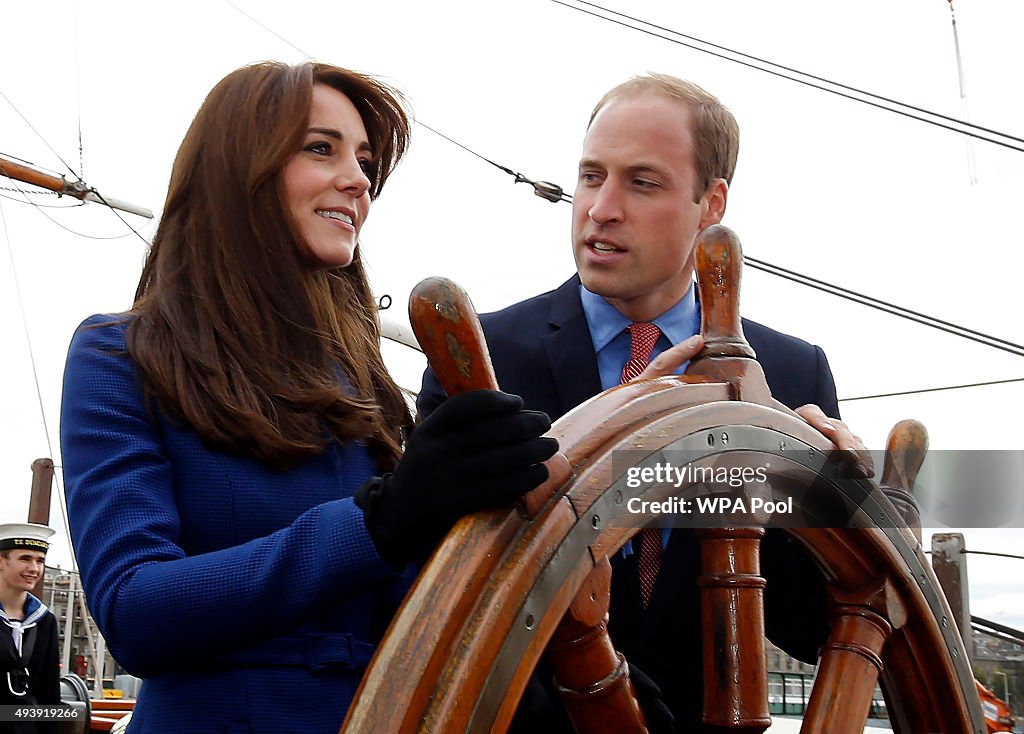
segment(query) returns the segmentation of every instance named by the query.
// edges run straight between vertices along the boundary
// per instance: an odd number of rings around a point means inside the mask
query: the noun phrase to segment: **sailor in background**
[[[0,642],[0,704],[25,706],[60,703],[59,682],[58,632],[55,618],[45,605],[30,592],[44,572],[46,553],[54,530],[39,524],[13,523],[0,525]],[[22,722],[14,723],[0,721],[0,734],[25,734],[57,730],[55,723]]]

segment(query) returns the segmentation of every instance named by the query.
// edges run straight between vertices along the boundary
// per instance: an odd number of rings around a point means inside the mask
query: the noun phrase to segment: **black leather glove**
[[[549,664],[542,658],[529,679],[506,734],[575,734],[576,730],[572,724],[566,708],[556,691],[552,672]]]
[[[632,663],[628,663],[629,675],[638,702],[646,720],[649,732],[653,734],[672,734],[675,730],[675,717],[661,697],[662,691],[655,681]]]
[[[380,555],[397,569],[412,561],[425,558],[461,516],[486,508],[508,504],[548,479],[547,468],[541,464],[559,449],[555,439],[541,437],[550,427],[550,420],[543,412],[525,411],[520,397],[486,389],[458,394],[443,403],[416,427],[408,441],[403,457],[394,473],[371,479],[356,492],[355,503],[363,509],[367,528]]]

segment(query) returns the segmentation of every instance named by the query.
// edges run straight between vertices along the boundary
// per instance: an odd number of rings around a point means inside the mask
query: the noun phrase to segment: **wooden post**
[[[834,692],[833,697],[813,696],[806,711],[801,732],[859,732],[863,730],[864,719],[869,711],[875,686],[883,669],[881,650],[893,629],[883,617],[860,605],[839,605],[834,612],[832,633],[824,651],[818,670],[818,685]]]
[[[822,653],[812,696],[804,717],[801,733],[859,734],[863,729],[870,710],[874,688],[883,669],[882,650],[894,629],[902,628],[907,622],[907,613],[896,591],[887,579],[878,586],[853,592],[832,589],[831,633]]]
[[[729,383],[733,399],[770,405],[771,396],[761,366],[755,359],[755,353],[743,336],[739,306],[740,286],[742,271],[742,251],[739,239],[732,231],[721,225],[710,225],[698,235],[695,245],[695,260],[702,317],[701,332],[705,340],[704,348],[692,361],[686,372],[687,376],[701,376]]]
[[[439,381],[449,397],[462,392],[483,389],[499,389],[479,321],[468,296],[458,285],[443,278],[434,277],[423,280],[411,292],[409,302],[410,321],[416,337]]]
[[[905,420],[896,424],[891,431],[888,438],[880,487],[899,512],[920,545],[922,538],[920,512],[913,494],[916,478],[924,461],[928,447],[928,435],[925,426],[916,420]]]
[[[547,659],[551,662],[558,690],[577,732],[615,731],[624,734],[647,734],[646,722],[637,702],[628,674],[628,666],[623,656],[615,651],[607,631],[611,570],[609,559],[605,557],[595,567],[581,587],[555,632],[547,648]]]
[[[764,630],[764,578],[760,577],[759,557],[760,541],[764,534],[763,527],[696,530],[700,540],[702,573],[699,579],[703,644],[703,676],[704,680],[703,719],[708,731],[759,734],[771,725],[767,691],[767,678]]]
[[[50,505],[54,464],[50,458],[41,458],[34,461],[31,467],[33,476],[30,497],[30,502],[28,516],[28,522],[49,525],[50,513]]]
[[[970,611],[967,567],[963,557],[965,550],[965,539],[961,533],[937,533],[932,536],[932,567],[946,597],[969,658],[972,665],[974,658],[974,647]]]
[[[39,458],[32,463],[32,481],[27,522],[49,526],[50,517],[50,504],[54,466],[52,460],[48,458]],[[45,579],[45,572],[38,580],[32,592],[37,598],[42,599]]]

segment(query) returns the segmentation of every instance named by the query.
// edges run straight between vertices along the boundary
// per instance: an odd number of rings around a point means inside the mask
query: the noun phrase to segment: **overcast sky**
[[[62,173],[62,158],[100,192],[160,211],[174,152],[207,90],[228,71],[253,60],[315,58],[384,76],[407,94],[419,120],[486,157],[530,177],[571,187],[589,109],[606,89],[638,72],[661,71],[692,79],[716,94],[735,112],[742,130],[741,155],[724,222],[736,230],[751,256],[1022,344],[1022,154],[831,95],[613,24],[548,0],[338,3],[218,2],[141,3],[119,0],[74,6],[70,0],[0,5],[0,90],[46,140],[0,99],[0,150]],[[4,197],[0,202],[0,335],[6,348],[0,371],[5,394],[0,422],[0,510],[5,521],[26,517],[31,460],[49,454],[59,463],[58,424],[61,377],[67,345],[76,325],[90,313],[124,311],[131,303],[146,245],[105,208],[39,209]],[[411,152],[375,206],[361,238],[376,292],[394,297],[391,317],[402,321],[407,292],[422,277],[441,273],[462,284],[483,312],[557,286],[573,272],[569,241],[570,205],[547,203],[494,167],[418,125]],[[947,0],[841,3],[744,0],[669,3],[634,0],[606,5],[661,26],[953,117],[963,116]],[[743,290],[743,314],[824,347],[842,398],[1024,377],[1021,358],[890,317],[750,269]],[[840,404],[845,419],[874,448],[882,447],[891,424],[910,416],[926,422],[934,449],[1024,449],[1019,421],[1024,383],[1013,384]],[[1020,35],[1024,12],[1018,0],[958,0],[956,9],[971,121],[1024,137]],[[1024,561],[971,556],[973,612],[1024,628]],[[1024,530],[969,531],[970,549],[1024,552]],[[388,349],[401,384],[416,389],[422,364]],[[69,564],[69,544],[58,535],[52,561]],[[123,214],[146,238],[155,224]],[[35,203],[68,206],[69,199],[33,195]],[[0,195],[24,200],[2,179]],[[969,182],[968,157],[972,155],[978,183]],[[239,8],[303,51],[263,29]],[[64,530],[55,501],[52,525]]]

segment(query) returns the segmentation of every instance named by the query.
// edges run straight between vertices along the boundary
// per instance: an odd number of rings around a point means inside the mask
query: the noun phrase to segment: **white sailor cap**
[[[9,523],[0,525],[0,551],[21,548],[35,550],[46,553],[49,546],[49,539],[56,533],[53,529],[41,524],[31,523]]]

